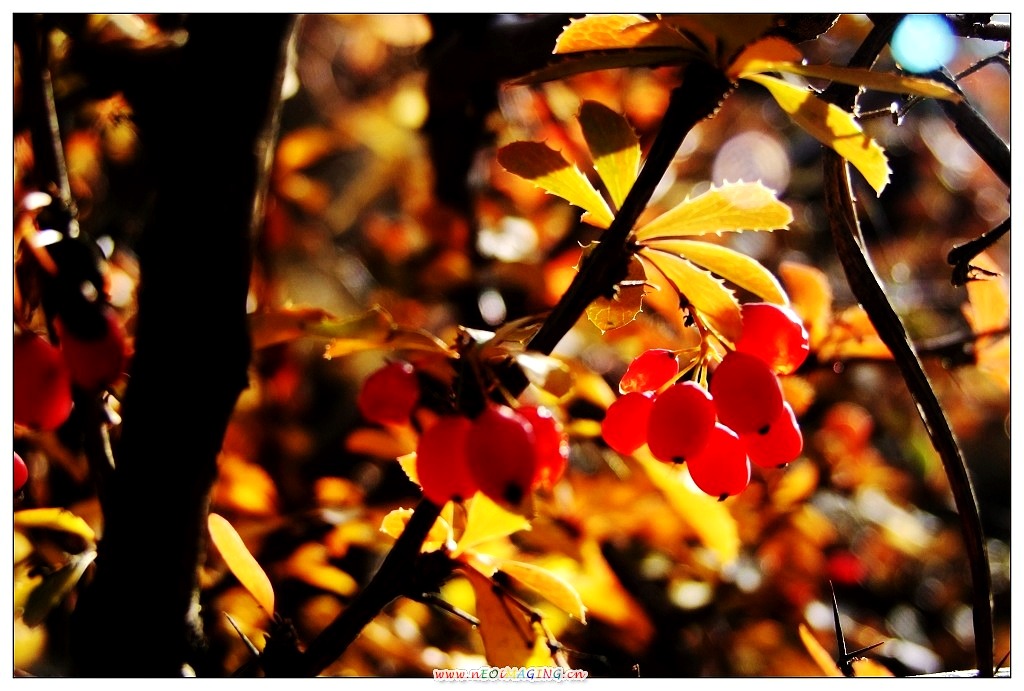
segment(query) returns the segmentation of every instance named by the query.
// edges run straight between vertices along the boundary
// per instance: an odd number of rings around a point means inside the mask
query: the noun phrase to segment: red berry
[[[742,306],[742,335],[735,345],[737,351],[751,354],[765,361],[773,371],[780,374],[787,374],[793,372],[804,362],[809,352],[809,336],[799,316],[790,307],[769,303],[747,303]]]
[[[716,419],[715,405],[707,390],[693,382],[688,381],[670,387],[661,393],[653,403],[647,426],[647,442],[652,455],[665,462],[683,463],[704,448],[714,427]]]
[[[618,397],[607,409],[602,424],[602,436],[609,447],[621,454],[628,455],[640,448],[647,440],[648,423],[654,399],[640,392],[631,392]]]
[[[516,411],[529,421],[533,427],[537,460],[536,471],[533,484],[549,489],[561,478],[567,466],[569,453],[568,439],[560,422],[554,418],[550,410],[544,407],[524,406]]]
[[[779,380],[764,361],[750,354],[733,351],[726,355],[713,373],[710,382],[710,392],[714,399],[719,421],[738,433],[766,431],[781,413],[784,400]]]
[[[767,468],[773,468],[783,466],[793,461],[802,453],[803,447],[802,433],[794,411],[788,402],[784,402],[782,412],[765,433],[745,433],[740,435],[746,446],[749,459],[756,465]]]
[[[471,423],[468,418],[457,416],[446,416],[439,419],[422,433],[418,441],[416,452],[416,472],[425,497],[439,505],[443,505],[449,500],[461,501],[471,498],[478,488],[467,466],[466,442]]]
[[[673,379],[678,374],[679,368],[675,353],[666,349],[650,349],[635,358],[628,367],[619,384],[620,393],[656,391]]]
[[[498,503],[514,507],[519,506],[532,489],[536,473],[537,459],[533,427],[527,419],[507,406],[492,406],[485,409],[472,423],[467,436],[467,459],[471,475],[482,492]]]
[[[14,421],[19,424],[43,431],[55,430],[67,420],[72,407],[71,381],[67,367],[59,351],[42,337],[32,332],[20,332],[15,335],[13,346],[13,405]]]
[[[113,308],[106,307],[102,309],[103,326],[102,333],[93,338],[84,338],[69,331],[59,317],[55,321],[56,330],[60,340],[60,348],[74,384],[87,391],[99,390],[116,382],[121,376],[125,368],[127,357],[126,338],[119,316]]]
[[[14,452],[14,463],[13,490],[15,493],[20,491],[28,481],[29,477],[29,472],[26,463],[17,452]]]
[[[371,374],[365,381],[357,397],[357,407],[365,419],[373,423],[401,425],[409,423],[410,416],[419,399],[420,393],[419,385],[413,366],[405,362],[391,362]]]
[[[750,481],[751,469],[744,445],[735,432],[721,423],[716,423],[703,450],[688,460],[687,467],[694,482],[702,491],[721,500],[738,494],[746,488]]]

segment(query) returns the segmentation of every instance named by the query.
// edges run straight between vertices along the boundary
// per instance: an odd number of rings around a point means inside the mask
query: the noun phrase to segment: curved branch
[[[892,353],[907,386],[917,405],[922,422],[943,464],[959,515],[973,583],[973,611],[976,656],[980,675],[991,677],[993,673],[994,643],[991,594],[992,586],[988,556],[977,502],[961,451],[939,401],[903,324],[891,305],[867,254],[854,204],[847,163],[834,151],[826,149],[824,155],[825,197],[830,229],[837,252],[853,294],[863,306],[881,338]],[[850,62],[850,66],[867,66],[873,63],[898,21],[898,15],[884,15],[875,19],[876,25]],[[843,85],[825,92],[838,105],[849,108],[855,106],[856,90]]]

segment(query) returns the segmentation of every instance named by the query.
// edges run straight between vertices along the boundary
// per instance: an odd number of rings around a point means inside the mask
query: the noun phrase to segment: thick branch
[[[157,199],[139,247],[141,278],[134,358],[124,402],[121,436],[115,450],[117,465],[104,509],[104,529],[94,582],[78,606],[72,653],[78,674],[108,676],[176,676],[201,642],[196,609],[197,568],[204,554],[208,498],[224,433],[237,396],[246,387],[250,347],[245,313],[250,267],[250,225],[259,168],[257,144],[264,135],[270,106],[279,93],[278,68],[291,19],[284,15],[196,15],[189,24],[189,42],[172,61],[150,66],[146,80],[125,87],[134,108]]]

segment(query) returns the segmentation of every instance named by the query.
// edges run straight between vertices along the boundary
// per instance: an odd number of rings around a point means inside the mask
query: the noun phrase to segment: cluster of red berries
[[[31,331],[16,330],[13,345],[13,399],[14,419],[16,423],[33,429],[47,431],[55,430],[67,420],[72,408],[72,384],[84,391],[98,391],[115,383],[121,376],[126,364],[127,354],[125,334],[119,316],[113,308],[106,306],[102,310],[102,328],[100,333],[87,337],[72,332],[59,317],[55,321],[55,330],[60,340],[58,346],[54,346],[44,337]]]
[[[783,466],[797,458],[803,450],[803,439],[794,411],[784,399],[778,375],[794,372],[804,361],[809,351],[809,337],[799,317],[786,307],[769,303],[749,303],[742,307],[743,329],[741,337],[712,373],[708,390],[693,381],[671,384],[679,372],[677,357],[671,350],[652,349],[635,358],[620,381],[621,396],[609,406],[602,424],[602,434],[608,446],[622,454],[631,454],[645,444],[654,457],[669,463],[686,463],[694,483],[705,493],[722,499],[742,492],[750,482],[752,464],[768,468]]]
[[[441,506],[449,500],[462,501],[480,491],[500,504],[516,507],[537,487],[550,488],[564,474],[568,459],[568,440],[561,423],[544,406],[523,406],[513,409],[509,406],[488,404],[475,418],[454,414],[439,416],[423,430],[419,437],[416,450],[416,472],[425,497]],[[373,373],[366,379],[357,397],[357,406],[366,420],[382,424],[408,424],[420,398],[419,382],[414,367],[407,362],[391,362]]]

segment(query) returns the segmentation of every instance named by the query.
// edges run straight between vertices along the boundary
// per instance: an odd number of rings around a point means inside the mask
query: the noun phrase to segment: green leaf
[[[71,556],[66,564],[56,571],[50,574],[32,591],[27,600],[23,614],[23,619],[26,624],[33,627],[42,623],[48,615],[75,587],[80,580],[85,570],[98,554],[95,550],[88,550]]]
[[[604,199],[576,166],[570,163],[558,152],[541,142],[514,142],[499,149],[497,156],[498,162],[509,172],[532,182],[549,193],[559,197],[585,210],[589,215],[588,222],[605,229],[611,223],[613,215]]]
[[[208,517],[208,527],[212,542],[217,548],[229,569],[243,586],[255,599],[268,615],[273,615],[275,598],[273,588],[267,575],[248,549],[240,536],[227,520],[218,514],[210,513]]]
[[[598,102],[589,100],[583,102],[580,110],[579,119],[583,134],[594,161],[594,166],[610,195],[616,209],[620,208],[635,180],[639,171],[641,155],[638,137],[625,118],[617,112]]]
[[[785,305],[789,303],[788,297],[777,278],[766,268],[755,259],[733,249],[707,242],[672,238],[651,241],[646,245],[654,249],[679,255],[769,302]]]
[[[592,302],[586,310],[588,318],[603,333],[623,326],[633,321],[642,310],[643,299],[647,291],[646,276],[643,266],[634,256],[630,262],[627,278],[616,287],[612,298],[601,297]]]
[[[645,247],[640,250],[639,256],[651,264],[667,278],[713,332],[723,340],[733,343],[738,339],[742,331],[742,326],[740,306],[733,292],[711,274],[679,256],[651,248]]]
[[[792,221],[792,211],[786,204],[778,200],[775,192],[759,182],[736,182],[714,187],[696,197],[687,199],[635,231],[637,241],[644,244],[655,238],[690,236],[714,233],[752,231],[769,231],[787,228]]]
[[[802,128],[821,142],[834,150],[860,172],[879,196],[888,183],[891,172],[884,151],[880,145],[863,131],[853,115],[816,97],[811,91],[790,84],[777,78],[757,73],[746,78],[767,88],[781,108]]]

